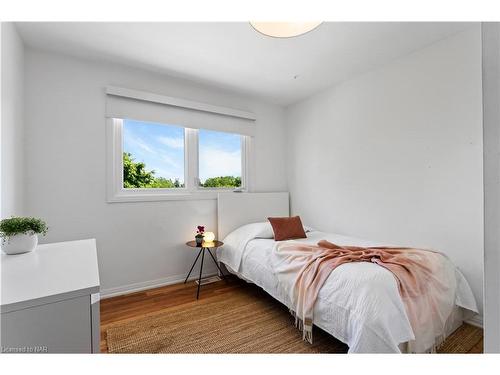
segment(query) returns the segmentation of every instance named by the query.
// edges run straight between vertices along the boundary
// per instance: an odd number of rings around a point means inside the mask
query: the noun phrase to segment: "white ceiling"
[[[19,31],[27,44],[39,48],[92,59],[118,62],[208,84],[235,91],[258,96],[282,105],[288,105],[336,83],[410,53],[474,25],[469,23],[324,23],[311,32],[295,38],[281,39],[267,37],[257,32],[247,22],[232,23],[64,23],[42,22],[38,23],[17,23]]]

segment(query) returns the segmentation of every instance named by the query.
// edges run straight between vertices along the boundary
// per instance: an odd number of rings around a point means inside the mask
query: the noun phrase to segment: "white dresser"
[[[3,353],[25,352],[30,353],[40,352],[57,353],[94,353],[99,352],[100,329],[99,324],[99,278],[96,247],[96,243],[94,239],[39,245],[34,252],[16,255],[1,254],[1,349]]]

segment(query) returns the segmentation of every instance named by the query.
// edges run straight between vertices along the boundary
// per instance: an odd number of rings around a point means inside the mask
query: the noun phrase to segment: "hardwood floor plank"
[[[475,354],[479,354],[484,352],[483,345],[483,338],[481,338],[478,342],[478,343],[473,346],[468,352],[468,353]]]

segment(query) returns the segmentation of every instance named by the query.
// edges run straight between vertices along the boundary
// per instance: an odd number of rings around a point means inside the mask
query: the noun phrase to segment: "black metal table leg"
[[[199,299],[199,295],[201,284],[201,279],[203,267],[204,257],[204,249],[206,248],[202,248],[202,257],[200,269],[199,276],[197,292],[197,297],[195,298]]]
[[[197,256],[187,276],[184,282],[184,284],[186,283],[196,263],[203,250],[203,248],[201,248],[200,251]]]
[[[214,256],[211,252],[209,248],[207,248],[208,251],[213,260],[219,271],[222,277],[226,282],[227,280],[219,265],[216,260]]]

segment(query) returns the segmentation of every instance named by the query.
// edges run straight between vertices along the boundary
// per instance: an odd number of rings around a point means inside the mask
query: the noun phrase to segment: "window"
[[[185,147],[184,128],[173,126],[129,120],[123,120],[123,176],[122,187],[126,189],[137,188],[165,188],[169,189],[184,188],[185,184]]]
[[[209,188],[238,188],[242,186],[241,176],[242,178],[242,135],[212,131],[200,129],[198,133],[199,157],[199,173],[200,187]]]
[[[108,153],[111,171],[108,192],[108,201],[125,201],[179,199],[214,199],[218,191],[225,190],[231,191],[237,188],[246,189],[246,151],[250,136],[211,130],[187,128],[175,125],[115,118],[108,121],[110,145]]]

